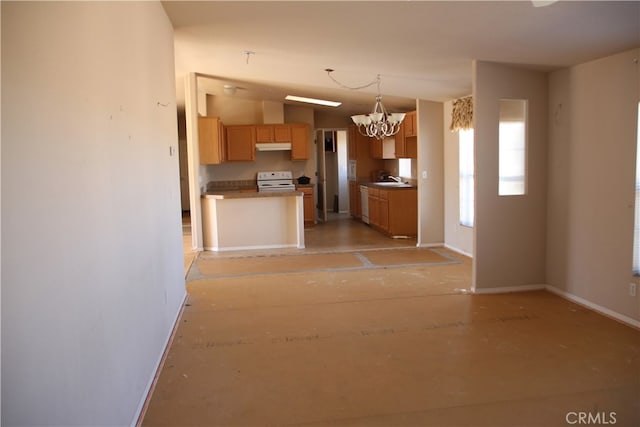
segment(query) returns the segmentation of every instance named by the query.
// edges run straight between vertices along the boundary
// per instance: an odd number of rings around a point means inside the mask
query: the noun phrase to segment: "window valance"
[[[458,99],[453,102],[452,119],[450,129],[452,132],[464,129],[469,129],[473,128],[473,100],[471,96]]]

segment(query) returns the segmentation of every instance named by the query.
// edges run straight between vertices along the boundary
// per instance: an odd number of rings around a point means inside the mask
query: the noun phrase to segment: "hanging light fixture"
[[[382,102],[382,97],[380,93],[380,75],[378,74],[375,81],[363,86],[354,88],[346,86],[340,83],[331,76],[332,69],[326,69],[330,78],[339,85],[348,89],[355,90],[371,86],[377,83],[377,93],[376,100],[372,112],[368,114],[354,115],[350,117],[356,125],[359,132],[364,136],[373,137],[380,140],[395,135],[399,130],[401,124],[405,117],[405,113],[388,113]]]

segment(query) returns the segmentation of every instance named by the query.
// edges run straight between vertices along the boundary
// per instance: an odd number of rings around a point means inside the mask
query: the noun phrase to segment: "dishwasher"
[[[361,200],[361,218],[364,223],[369,224],[369,214],[368,191],[368,187],[363,185],[360,186]]]

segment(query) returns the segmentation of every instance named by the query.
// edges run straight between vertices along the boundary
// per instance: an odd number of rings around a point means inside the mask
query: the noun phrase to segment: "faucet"
[[[389,175],[389,178],[393,180],[398,183],[402,183],[402,179],[400,177],[396,177]]]

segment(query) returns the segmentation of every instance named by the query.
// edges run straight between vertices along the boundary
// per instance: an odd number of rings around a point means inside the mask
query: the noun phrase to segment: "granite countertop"
[[[275,197],[290,197],[303,196],[304,192],[294,191],[263,192],[249,192],[227,191],[212,191],[202,195],[201,198],[224,199],[254,198]]]

